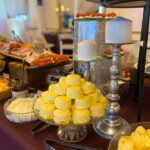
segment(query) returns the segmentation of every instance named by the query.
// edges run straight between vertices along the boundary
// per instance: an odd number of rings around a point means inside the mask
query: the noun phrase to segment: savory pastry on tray
[[[63,63],[67,62],[66,63],[70,61],[68,56],[64,55],[62,55],[51,53],[53,54],[48,53],[50,54],[42,54],[33,61],[32,64],[34,66],[43,66],[51,64],[59,64],[65,62]]]

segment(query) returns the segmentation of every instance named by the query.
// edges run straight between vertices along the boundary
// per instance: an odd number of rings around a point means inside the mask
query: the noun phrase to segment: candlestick
[[[114,45],[113,55],[112,62],[112,66],[110,67],[111,79],[109,89],[110,91],[107,97],[110,102],[109,106],[106,112],[106,116],[101,120],[93,124],[93,127],[96,132],[103,137],[107,138],[108,139],[112,139],[117,132],[124,126],[128,124],[125,120],[118,116],[118,112],[120,111],[120,106],[118,102],[120,98],[119,93],[118,95],[119,84],[118,86],[119,71],[118,67],[119,55],[119,51],[118,47],[121,45]]]

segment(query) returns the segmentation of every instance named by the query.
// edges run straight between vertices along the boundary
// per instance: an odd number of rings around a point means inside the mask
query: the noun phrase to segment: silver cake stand
[[[78,59],[77,55],[76,57],[75,55],[74,60],[76,61],[85,63],[85,69],[83,75],[84,79],[88,81],[92,80],[91,79],[91,77],[90,64],[91,62],[95,62],[101,58],[100,56],[95,57],[94,59],[86,60]]]
[[[98,121],[93,124],[93,127],[96,132],[97,133],[101,136],[108,139],[112,139],[114,136],[122,127],[127,125],[129,123],[122,118],[118,116],[119,110],[120,112],[120,106],[118,102],[120,98],[119,93],[118,95],[119,83],[118,85],[119,73],[118,65],[119,57],[119,47],[124,44],[128,44],[135,43],[135,41],[131,41],[130,43],[125,43],[117,44],[109,43],[114,46],[113,53],[112,61],[112,65],[110,68],[111,79],[109,87],[109,93],[107,96],[108,100],[110,101],[109,106],[106,111],[106,116],[102,119]]]

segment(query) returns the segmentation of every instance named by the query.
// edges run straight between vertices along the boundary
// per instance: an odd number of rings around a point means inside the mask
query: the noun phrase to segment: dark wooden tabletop
[[[24,124],[16,124],[11,122],[7,120],[4,114],[3,105],[6,102],[1,100],[0,105],[0,145],[2,150],[11,150],[9,149],[18,150],[44,150],[44,142],[42,142],[46,139],[52,139],[59,140],[56,133],[57,133],[57,127],[50,127],[35,137],[32,137],[31,133],[31,129],[38,124],[38,121],[32,123]],[[134,92],[134,88],[132,86],[131,88],[128,95],[120,100],[120,101],[121,108],[120,115],[130,123],[136,122],[137,116],[137,102],[133,101]],[[78,144],[95,148],[102,148],[103,150],[107,150],[109,142],[109,141],[97,135],[94,131],[91,125],[89,125],[88,128],[88,134],[86,138],[86,139],[81,142],[77,143]],[[144,94],[144,103],[143,108],[142,121],[150,121],[150,114],[149,116],[150,110],[150,79],[146,79],[145,83]]]

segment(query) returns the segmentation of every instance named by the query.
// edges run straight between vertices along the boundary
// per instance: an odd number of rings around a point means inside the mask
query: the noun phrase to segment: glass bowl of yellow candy
[[[109,150],[150,150],[150,122],[140,122],[138,123],[134,123],[124,127],[120,130],[110,142],[108,149]]]
[[[105,111],[108,105],[108,100],[101,94],[100,90],[96,88],[96,87],[93,83],[86,81],[78,75],[76,74],[71,74],[65,77],[61,77],[58,83],[56,84],[52,84],[50,85],[48,90],[42,93],[41,95],[36,101],[34,105],[34,110],[40,120],[47,122],[48,124],[52,124],[58,126],[60,130],[57,133],[60,138],[61,139],[68,142],[69,140],[72,142],[79,141],[79,139],[83,139],[83,137],[78,139],[74,139],[72,134],[66,141],[61,135],[61,133],[66,133],[65,135],[66,137],[67,132],[76,134],[75,137],[80,137],[80,134],[81,133],[81,135],[87,135],[85,134],[86,132],[85,125],[92,123],[93,120],[102,118],[105,114]],[[75,133],[78,129],[78,131],[84,130],[84,133],[80,132]]]

